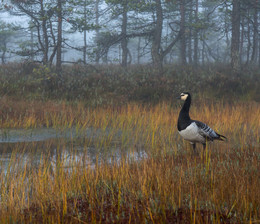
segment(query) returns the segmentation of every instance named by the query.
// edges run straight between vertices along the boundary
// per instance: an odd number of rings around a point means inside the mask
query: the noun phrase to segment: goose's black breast
[[[186,119],[182,119],[179,117],[177,125],[178,131],[180,131],[184,130],[191,124],[191,120]]]

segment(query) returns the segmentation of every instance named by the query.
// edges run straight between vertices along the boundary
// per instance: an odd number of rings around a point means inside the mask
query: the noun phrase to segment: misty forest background
[[[10,0],[1,0],[0,12],[0,35],[1,79],[0,93],[17,96],[25,96],[30,98],[59,97],[69,99],[87,99],[91,104],[114,103],[118,101],[135,99],[145,101],[149,100],[156,101],[170,97],[174,91],[189,90],[198,93],[204,93],[208,96],[220,97],[224,95],[235,96],[239,98],[259,101],[260,41],[259,33],[260,13],[260,0],[254,0],[105,0]],[[10,20],[21,18],[22,24]],[[9,20],[1,19],[1,15],[8,15]]]

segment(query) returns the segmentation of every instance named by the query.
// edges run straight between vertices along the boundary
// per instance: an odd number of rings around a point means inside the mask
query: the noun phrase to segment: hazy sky
[[[13,22],[17,24],[17,25],[24,26],[24,27],[27,26],[28,21],[29,21],[28,17],[24,16],[13,16],[6,12],[1,12],[0,15],[0,19],[6,22],[11,23]]]

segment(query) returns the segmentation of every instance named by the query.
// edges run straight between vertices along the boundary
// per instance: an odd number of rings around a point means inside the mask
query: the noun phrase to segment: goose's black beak
[[[181,97],[179,96],[177,96],[176,99],[181,99]]]

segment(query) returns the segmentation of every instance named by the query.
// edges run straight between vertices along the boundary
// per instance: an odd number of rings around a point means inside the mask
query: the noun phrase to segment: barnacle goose
[[[184,101],[185,101],[179,114],[177,127],[180,135],[186,140],[191,142],[190,143],[192,144],[194,152],[196,153],[196,143],[202,143],[203,145],[203,151],[205,150],[206,146],[206,142],[209,141],[218,140],[223,141],[228,138],[224,136],[217,133],[213,130],[206,124],[199,121],[190,119],[189,112],[191,101],[191,97],[190,93],[186,92],[182,92],[178,98]]]

